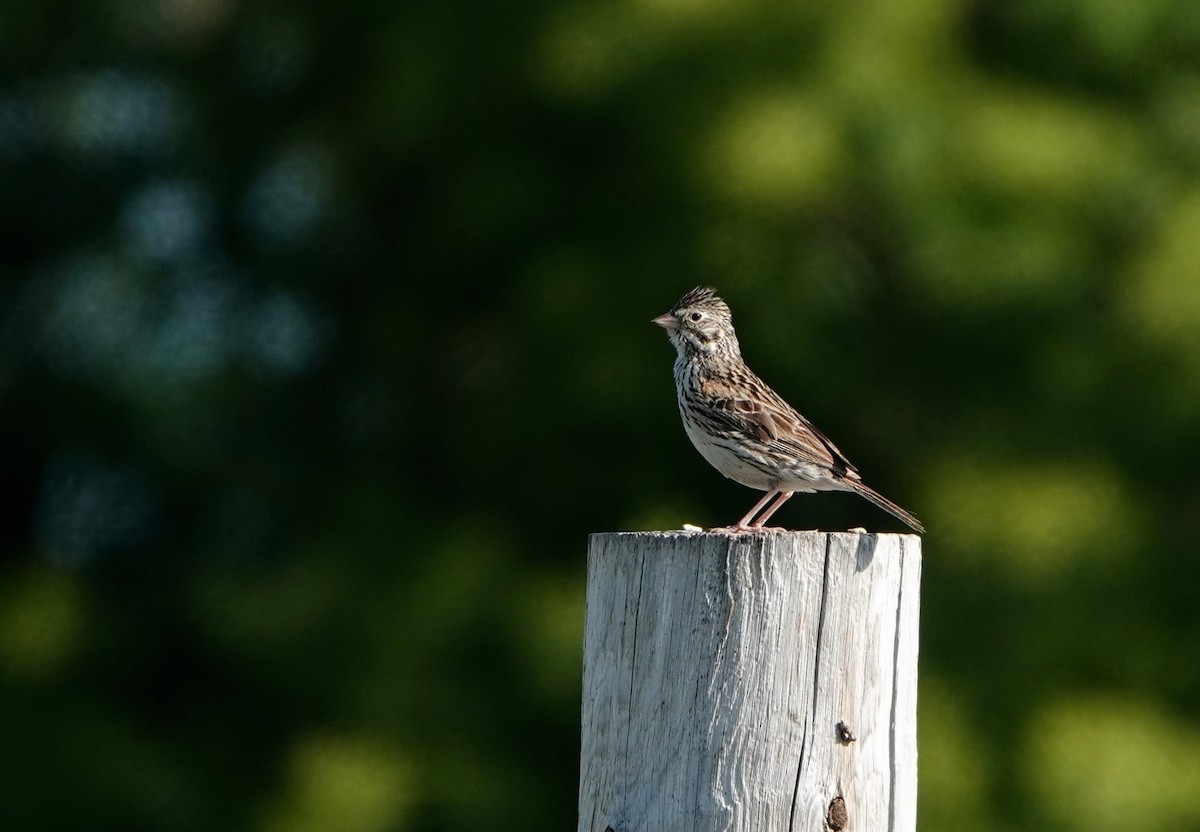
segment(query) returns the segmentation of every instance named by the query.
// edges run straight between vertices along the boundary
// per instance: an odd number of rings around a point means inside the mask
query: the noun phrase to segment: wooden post
[[[579,832],[914,832],[916,807],[916,713],[920,540],[915,535],[769,531],[760,533],[628,533],[592,535],[589,547],[583,693]]]

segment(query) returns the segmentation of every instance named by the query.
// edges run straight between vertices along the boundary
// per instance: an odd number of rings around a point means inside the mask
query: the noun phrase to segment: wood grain
[[[916,786],[915,724],[921,539],[913,535],[769,531],[760,533],[632,533],[592,535],[589,548],[583,696],[579,832],[671,832],[813,830],[837,828],[875,832],[912,832],[915,828]]]

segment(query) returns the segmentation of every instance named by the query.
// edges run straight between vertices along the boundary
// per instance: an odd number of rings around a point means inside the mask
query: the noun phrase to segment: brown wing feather
[[[751,381],[762,391],[769,402],[768,406],[777,413],[776,422],[784,428],[777,440],[779,444],[827,467],[837,476],[845,476],[851,479],[860,479],[857,469],[831,440],[809,420],[788,403],[768,385],[751,372]]]
[[[779,439],[781,431],[775,417],[758,403],[752,400],[724,396],[709,399],[706,403],[712,413],[726,423],[727,427],[754,437],[765,444],[775,443]]]
[[[777,451],[795,456],[801,460],[827,467],[834,475],[858,479],[857,470],[832,442],[807,419],[793,408],[755,375],[751,374],[738,385],[711,378],[702,383],[701,390],[709,399],[710,408],[723,415],[731,427],[755,437]],[[735,390],[756,389],[763,393],[763,400],[751,399],[734,395]]]
[[[833,443],[830,439],[804,416],[790,408],[794,421],[792,428],[779,438],[779,442],[789,447],[808,448],[813,447],[813,440],[820,444],[822,452],[821,461],[828,466],[835,475],[858,479],[859,475],[858,470]]]

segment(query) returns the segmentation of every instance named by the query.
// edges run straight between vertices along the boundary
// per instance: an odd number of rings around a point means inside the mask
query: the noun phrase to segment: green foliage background
[[[584,552],[587,532],[732,522],[755,497],[706,468],[677,424],[666,339],[648,323],[695,283],[714,283],[732,304],[750,363],[839,442],[873,484],[926,521],[921,670],[921,829],[1200,830],[1200,6],[1191,0],[848,0],[836,3],[713,0],[265,3],[226,0],[6,3],[0,15],[0,484],[0,825],[5,829],[176,830],[562,830],[574,824]],[[861,499],[824,494],[792,501],[779,518],[794,527],[896,526]]]

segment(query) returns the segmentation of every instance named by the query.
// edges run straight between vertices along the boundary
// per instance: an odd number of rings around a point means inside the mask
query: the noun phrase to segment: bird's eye
[[[698,312],[692,312],[689,316],[690,320],[694,322],[700,321],[702,317],[702,313]]]

